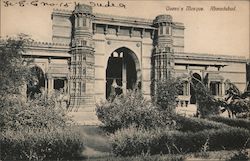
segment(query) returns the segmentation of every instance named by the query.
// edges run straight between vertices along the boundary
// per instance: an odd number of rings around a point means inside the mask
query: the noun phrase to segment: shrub
[[[157,83],[156,95],[154,99],[156,100],[156,103],[161,109],[166,110],[172,114],[176,106],[176,101],[178,94],[181,89],[182,85],[181,86],[181,81],[178,79],[171,78],[164,81],[161,81]]]
[[[63,128],[72,124],[73,124],[73,122],[69,117],[67,114],[67,111],[56,104],[56,94],[48,98],[47,99],[45,95],[38,95],[37,94],[36,99],[28,100],[27,102],[23,102],[21,101],[8,108],[0,109],[1,110],[0,115],[0,124],[1,130],[9,129],[16,130],[20,130],[28,128],[45,128],[50,129]]]
[[[232,156],[228,159],[225,161],[249,161],[250,157],[249,158],[247,150],[241,150],[243,149],[240,150],[233,154],[235,155]]]
[[[82,139],[79,132],[73,128],[74,123],[67,115],[66,110],[57,105],[57,102],[55,94],[48,98],[43,95],[37,95],[35,99],[27,100],[26,102],[17,98],[15,104],[6,108],[2,108],[0,114],[0,124],[1,130],[0,143],[1,159],[20,160],[41,160],[49,158],[58,159],[68,157],[75,157],[79,155],[83,147]]]
[[[218,116],[211,116],[213,117],[209,117],[208,119],[214,121],[223,123],[230,126],[244,128],[250,130],[250,121],[245,119],[228,118]]]
[[[140,92],[132,91],[125,94],[127,95],[122,95],[115,97],[113,101],[107,101],[100,103],[102,104],[97,105],[96,112],[97,115],[99,120],[103,123],[103,127],[107,130],[111,132],[121,128],[125,128],[130,126],[133,125],[137,127],[142,127],[148,129],[158,127],[162,127],[167,126],[171,127],[171,121],[168,116],[170,115],[165,111],[159,111],[157,107],[153,106],[150,102],[150,101],[145,100]]]
[[[6,40],[0,42],[0,59],[1,57],[0,66],[0,109],[5,108],[9,105],[13,104],[16,99],[13,99],[13,97],[20,96],[21,92],[22,92],[21,88],[25,81],[27,81],[29,77],[28,66],[24,63],[24,59],[22,57],[22,53],[25,52],[25,48],[29,43],[33,41],[25,35],[21,34],[16,37],[9,38]],[[30,63],[27,60],[26,63]]]
[[[238,128],[232,128],[212,130],[206,130],[194,133],[190,132],[172,131],[161,129],[154,130],[136,129],[130,126],[130,128],[117,131],[111,138],[112,147],[114,154],[123,156],[138,155],[142,153],[158,154],[175,153],[200,152],[205,144],[207,144],[209,150],[236,149],[243,147],[246,142],[249,138],[250,134],[247,130]],[[250,143],[247,143],[246,147],[250,147]]]
[[[0,137],[0,154],[2,160],[36,160],[51,159],[74,158],[79,157],[81,153],[84,148],[83,142],[80,133],[75,129],[62,129],[54,130],[50,131],[46,129],[28,129],[20,131],[6,130]]]
[[[224,148],[228,150],[229,149],[237,149],[241,148],[245,146],[249,148],[250,147],[250,143],[246,141],[248,141],[250,137],[250,134],[248,130],[237,128],[230,127],[230,128],[223,129],[217,130],[211,130],[209,133],[208,131],[210,140],[209,142],[209,146],[211,150],[220,150]]]
[[[153,156],[145,154],[143,154],[138,156],[124,157],[110,156],[106,158],[102,159],[97,159],[94,161],[183,161],[185,160],[185,156],[183,155],[153,155]]]
[[[53,158],[58,159],[66,157],[76,157],[83,147],[80,134],[69,126],[74,124],[67,116],[66,110],[57,105],[57,97],[53,95],[50,97],[44,95],[40,95],[36,98],[27,100],[27,99],[23,94],[23,88],[30,79],[32,75],[30,70],[28,70],[28,64],[32,62],[32,60],[23,60],[22,55],[26,45],[33,41],[22,35],[17,38],[9,38],[8,40],[1,42],[0,49],[0,58],[1,56],[0,67],[0,126],[1,131],[0,140],[0,159],[6,159],[14,160],[12,159],[25,160],[41,160],[45,158]]]
[[[191,78],[195,79],[196,83],[191,83],[194,89],[196,94],[195,95],[197,102],[198,105],[197,110],[201,117],[206,117],[212,115],[218,115],[220,110],[219,105],[220,107],[220,102],[217,100],[216,100],[207,87],[203,82],[193,77]]]
[[[177,126],[179,131],[188,132],[186,131],[196,132],[208,129],[216,129],[227,128],[230,126],[225,125],[225,124],[212,121],[206,120],[207,119],[194,118],[190,118],[178,115],[172,115],[171,118],[176,121]]]

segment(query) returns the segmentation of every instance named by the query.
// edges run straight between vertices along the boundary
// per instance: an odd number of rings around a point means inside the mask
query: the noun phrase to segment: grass
[[[150,156],[144,155],[132,157],[117,157],[113,155],[112,154],[111,150],[111,146],[109,142],[108,134],[105,133],[102,129],[97,126],[83,126],[85,125],[79,126],[79,127],[85,139],[85,143],[87,147],[83,152],[84,157],[86,158],[82,161],[86,160],[89,161],[151,161],[149,160],[156,161],[182,161],[182,158],[185,158],[185,161],[200,160],[218,160],[225,161],[232,156],[238,152],[235,150],[225,151],[227,150],[215,151],[204,152],[196,153],[192,153],[180,155],[158,155]],[[248,149],[248,154],[250,158],[250,149]]]
[[[80,130],[83,135],[84,140],[86,147],[82,154],[87,158],[95,158],[106,157],[110,155],[111,153],[111,145],[110,145],[108,136],[102,129],[97,126],[90,126],[83,125],[79,126]]]

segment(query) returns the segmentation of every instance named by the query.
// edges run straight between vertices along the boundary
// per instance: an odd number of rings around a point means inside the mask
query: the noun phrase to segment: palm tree
[[[237,114],[245,113],[249,113],[250,107],[250,100],[245,97],[245,93],[240,92],[240,91],[236,86],[236,85],[231,82],[229,81],[231,80],[227,80],[225,81],[226,89],[226,93],[224,101],[222,101],[222,106],[225,108],[222,112],[226,111],[224,110],[228,111],[228,116],[231,118],[236,117]]]

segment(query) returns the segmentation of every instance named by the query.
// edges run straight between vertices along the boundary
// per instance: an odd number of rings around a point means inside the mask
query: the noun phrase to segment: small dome
[[[154,23],[170,22],[172,22],[172,16],[170,15],[159,15],[155,18]]]
[[[84,4],[77,4],[75,7],[74,13],[85,13],[92,14],[92,7],[88,5]]]

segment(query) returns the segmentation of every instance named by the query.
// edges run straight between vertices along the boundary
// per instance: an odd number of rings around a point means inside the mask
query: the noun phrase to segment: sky
[[[121,3],[125,5],[125,7],[93,7],[94,13],[102,13],[116,15],[154,19],[158,14],[167,14],[172,15],[173,21],[184,23],[185,27],[184,43],[185,45],[185,52],[203,53],[225,55],[244,56],[249,59],[250,51],[250,46],[249,42],[250,36],[250,12],[250,1],[246,0],[236,1],[225,1],[221,0],[201,1],[191,0],[187,1],[173,0],[53,0],[1,0],[0,14],[1,12],[0,36],[2,37],[15,35],[19,33],[24,33],[30,35],[34,40],[39,41],[52,42],[52,24],[51,15],[53,8],[72,10],[74,7],[74,2],[78,3],[92,4],[107,4],[108,2],[113,3],[117,6]],[[219,8],[230,8],[233,10],[227,11],[220,11],[210,10],[214,7]],[[54,3],[54,6],[43,6],[44,2]],[[191,7],[195,10],[188,10],[186,9]],[[25,4],[21,8],[20,4]],[[37,4],[37,6],[33,6],[32,4]],[[62,6],[68,3],[68,6]]]

